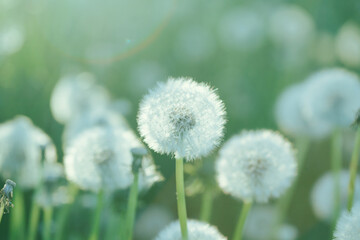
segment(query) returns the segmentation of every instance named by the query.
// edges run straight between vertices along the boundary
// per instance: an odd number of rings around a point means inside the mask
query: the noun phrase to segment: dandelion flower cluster
[[[334,185],[335,179],[334,175],[330,172],[323,175],[315,184],[312,191],[311,196],[311,201],[314,213],[320,219],[324,220],[331,221],[333,216],[333,212],[335,208],[335,202],[334,198],[328,196],[334,196]],[[349,172],[345,170],[342,170],[339,175],[340,179],[340,205],[342,209],[346,209],[348,191],[348,187],[350,176]],[[360,178],[358,175],[355,181],[355,201],[360,201]]]
[[[214,227],[206,223],[195,220],[188,220],[187,222],[188,228],[188,232],[189,240],[226,240],[226,238]],[[156,240],[181,240],[182,238],[181,236],[180,225],[178,221],[175,221],[167,226],[166,228],[161,231],[155,239]]]
[[[66,150],[66,154],[64,160],[66,174],[68,179],[74,182],[82,188],[96,192],[101,189],[105,189],[110,191],[118,189],[122,189],[128,187],[133,182],[132,165],[133,157],[130,150],[135,147],[141,147],[141,144],[132,131],[128,130],[118,129],[103,127],[94,127],[79,135],[72,143],[70,147]],[[155,182],[161,180],[161,177],[152,161],[151,157],[145,157],[142,164],[143,168],[139,176],[139,184],[141,188],[148,188]]]
[[[352,212],[344,211],[342,215],[338,221],[334,235],[334,240],[358,240],[360,235],[360,203],[356,203],[358,204],[355,204],[351,211]]]
[[[290,143],[278,133],[268,130],[258,130],[254,131],[244,131],[240,134],[233,137],[224,144],[219,153],[219,157],[216,163],[217,178],[219,185],[224,192],[228,193],[237,198],[247,201],[267,202],[272,197],[278,198],[291,184],[296,175],[297,165],[294,151]]]
[[[189,160],[195,159],[206,155],[217,146],[222,138],[225,121],[225,115],[224,106],[222,102],[216,94],[214,90],[204,83],[199,83],[187,78],[171,79],[166,83],[161,83],[154,89],[149,92],[144,98],[141,103],[138,118],[139,131],[145,142],[154,150],[159,153],[174,154],[178,159],[183,157]]]
[[[307,121],[314,123],[317,126],[321,126],[325,129],[331,130],[338,127],[348,127],[352,122],[357,111],[360,107],[360,82],[357,76],[353,73],[343,69],[337,68],[333,68],[320,71],[310,76],[307,81],[307,87],[302,98],[302,102],[304,115]]]
[[[99,107],[100,108],[106,106],[109,102],[109,95],[107,91],[96,83],[94,76],[89,73],[81,73],[76,75],[71,75],[65,76],[58,82],[53,91],[50,102],[51,110],[54,117],[57,121],[64,124],[70,122],[75,116],[84,112],[91,109]]]
[[[55,162],[57,157],[55,147],[50,138],[41,130],[33,125],[30,119],[24,116],[18,116],[11,120],[0,125],[0,172],[4,178],[10,178],[15,180],[21,188],[31,188],[36,186],[39,182],[41,178],[41,161],[43,157],[48,161]]]

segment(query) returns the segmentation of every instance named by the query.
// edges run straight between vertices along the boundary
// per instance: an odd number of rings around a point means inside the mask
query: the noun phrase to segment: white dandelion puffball
[[[356,67],[360,66],[360,29],[358,25],[354,22],[347,22],[341,27],[337,36],[336,37],[336,53],[338,57],[344,64],[352,67]]]
[[[224,124],[226,123],[224,105],[213,89],[203,83],[198,83],[188,78],[180,78],[176,79],[170,78],[167,83],[159,83],[157,87],[149,92],[143,99],[140,105],[140,109],[138,115],[138,127],[141,135],[150,148],[159,153],[174,154],[176,158],[185,158],[188,160],[199,158],[206,155],[216,147],[220,142],[223,136]]]
[[[301,84],[296,84],[289,87],[281,94],[276,103],[275,110],[275,115],[276,121],[281,130],[290,135],[295,136],[305,136],[317,139],[322,138],[328,136],[331,131],[332,130],[327,127],[324,128],[322,125],[317,125],[313,122],[308,122],[305,118],[303,111],[302,102],[302,98],[304,94],[306,87],[304,83],[299,83]]]
[[[0,125],[0,169],[1,175],[5,178],[11,178],[17,183],[20,188],[32,188],[38,185],[41,178],[41,161],[44,156],[46,161],[55,162],[57,158],[55,147],[50,138],[41,130],[33,125],[30,119],[24,116],[17,116],[17,117]]]
[[[83,132],[73,141],[66,151],[64,161],[66,175],[69,180],[77,184],[80,188],[97,192],[101,189],[112,191],[113,190],[126,188],[133,182],[132,165],[133,157],[130,150],[135,147],[143,147],[132,131],[128,130],[105,127],[94,127]],[[143,161],[139,177],[139,182],[140,188],[147,188],[157,181],[161,180],[161,176],[156,170],[151,158],[145,157]]]
[[[292,183],[297,171],[297,164],[294,151],[290,143],[283,137],[279,134],[270,130],[257,130],[253,131],[244,131],[228,140],[220,150],[218,158],[216,162],[217,180],[219,185],[223,191],[237,198],[247,201],[266,202],[271,198],[277,198],[285,192],[289,188]]]
[[[360,203],[356,203],[353,207],[351,211],[352,212],[344,211],[342,214],[340,218],[337,223],[336,229],[334,233],[334,240],[358,240],[360,235]]]
[[[188,234],[189,240],[225,240],[228,239],[224,237],[215,227],[210,225],[207,223],[195,220],[188,220],[187,222],[188,230]],[[182,239],[181,234],[180,225],[179,221],[175,221],[167,226],[166,228],[161,231],[155,239],[156,240],[180,240]]]
[[[335,208],[334,191],[334,175],[330,172],[323,175],[315,184],[312,190],[311,195],[311,201],[313,210],[315,214],[319,219],[327,221],[331,221],[333,216],[333,212]],[[346,170],[342,170],[340,173],[340,206],[345,211],[347,203],[348,187],[350,176],[349,172]],[[355,195],[354,197],[355,201],[360,201],[360,177],[357,175],[355,182]]]
[[[4,56],[13,54],[19,51],[22,47],[25,41],[25,38],[24,27],[19,24],[15,23],[11,23],[9,24],[4,26],[0,28],[0,58],[3,54]]]
[[[175,217],[173,213],[167,208],[161,205],[156,204],[150,206],[143,211],[139,216],[136,222],[135,226],[134,235],[135,239],[142,240],[153,240],[160,231],[170,223],[174,221]],[[153,220],[156,219],[156,221]]]
[[[305,46],[312,40],[314,33],[315,25],[314,27],[314,22],[310,14],[308,13],[302,8],[296,5],[285,5],[278,8],[273,14],[270,18],[270,37],[276,45],[282,46],[286,48],[301,48]]]
[[[117,112],[111,109],[107,108],[97,108],[86,111],[74,117],[75,118],[66,125],[63,133],[63,137],[64,147],[68,146],[71,142],[73,140],[80,134],[90,128],[97,126],[109,127],[113,128],[130,129],[125,119]]]
[[[259,48],[264,44],[265,40],[265,35],[266,31],[265,24],[265,19],[259,11],[259,9],[253,9],[250,7],[242,7],[238,8],[232,9],[222,17],[220,21],[219,28],[219,36],[222,44],[226,47],[230,49],[245,51],[251,51],[255,50]]]
[[[276,227],[277,221],[275,221],[278,217],[278,213],[277,209],[275,205],[262,204],[260,205],[254,205],[249,213],[248,217],[247,217],[244,229],[244,235],[246,239],[257,240],[268,240],[270,235],[274,234],[274,228]],[[276,234],[278,240],[295,240],[298,234],[297,229],[293,225],[287,224],[282,224]],[[259,231],[259,226],[261,226],[261,231]]]
[[[317,126],[322,126],[324,129],[327,128],[331,130],[340,127],[348,127],[353,121],[356,113],[360,107],[360,84],[359,79],[356,74],[340,68],[333,68],[320,71],[310,76],[307,80],[307,85],[302,101],[304,115],[308,122],[312,122]]]
[[[107,91],[96,83],[94,76],[89,73],[84,72],[76,75],[69,75],[62,78],[60,80],[56,85],[53,91],[51,98],[50,104],[52,113],[54,117],[58,122],[63,123],[67,123],[71,120],[77,115],[88,110],[98,107],[100,108],[106,106],[109,102],[109,95]]]

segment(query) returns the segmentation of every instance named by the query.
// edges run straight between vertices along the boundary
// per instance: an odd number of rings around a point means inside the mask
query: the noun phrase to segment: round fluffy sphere
[[[325,137],[330,133],[330,129],[321,125],[317,125],[313,122],[306,121],[303,111],[302,102],[302,98],[304,94],[304,89],[306,89],[306,84],[300,83],[291,86],[284,91],[280,96],[277,101],[275,109],[275,117],[278,124],[281,130],[291,135],[296,136],[305,136],[317,139]]]
[[[345,64],[352,67],[356,67],[360,66],[360,29],[358,25],[354,22],[348,22],[340,28],[338,35],[336,37],[336,53],[340,60]]]
[[[111,109],[107,108],[95,108],[97,109],[92,109],[76,116],[75,116],[73,120],[66,124],[63,135],[64,148],[65,147],[72,143],[70,142],[73,140],[80,134],[90,128],[98,126],[109,127],[114,128],[129,129],[127,123],[123,117],[117,112]]]
[[[207,223],[195,220],[188,220],[187,222],[188,230],[188,234],[189,240],[226,240],[226,239],[215,227],[210,225]],[[180,225],[179,221],[175,221],[167,226],[166,228],[161,231],[155,239],[156,240],[180,240],[182,239],[181,234]]]
[[[80,188],[97,192],[101,189],[112,191],[113,190],[126,188],[133,182],[132,165],[133,157],[131,153],[131,149],[137,147],[143,147],[132,131],[128,130],[103,127],[94,127],[84,132],[77,137],[66,151],[64,161],[66,175],[69,180],[77,184]],[[152,161],[151,157],[145,157],[142,164],[142,169],[139,176],[139,182],[140,188],[148,188],[155,182],[161,180],[161,177]]]
[[[335,232],[334,233],[334,240],[358,240],[360,235],[360,203],[356,203],[352,209],[350,213],[348,211],[344,211],[342,215],[338,221]]]
[[[147,208],[140,214],[136,222],[135,226],[134,235],[135,239],[141,240],[145,240],[154,239],[159,232],[170,223],[174,221],[175,217],[173,213],[167,208],[161,205],[152,205]],[[153,220],[156,219],[156,221]]]
[[[139,131],[145,142],[155,151],[160,153],[173,154],[178,158],[185,158],[189,160],[195,159],[206,155],[218,145],[223,136],[223,131],[225,122],[225,113],[223,103],[216,94],[214,90],[204,83],[198,83],[190,79],[183,78],[177,79],[169,79],[167,83],[160,83],[156,88],[152,90],[145,96],[140,105],[138,116]]]
[[[272,197],[277,198],[289,188],[296,174],[297,164],[294,151],[290,143],[278,133],[268,130],[258,130],[254,131],[244,131],[228,140],[221,149],[216,163],[217,181],[224,192],[228,193],[237,198],[247,201],[267,202]]]
[[[321,177],[315,184],[312,190],[311,197],[311,201],[314,213],[319,219],[327,221],[331,221],[333,216],[333,212],[335,207],[334,192],[334,177],[332,173],[328,172]],[[349,172],[346,170],[342,170],[340,173],[340,205],[343,210],[347,209],[346,208],[348,191],[348,187],[350,176]],[[360,201],[360,178],[358,175],[355,181],[355,201]]]
[[[18,116],[11,120],[0,125],[0,169],[1,175],[5,178],[11,178],[17,183],[20,188],[32,188],[38,185],[41,178],[41,161],[43,157],[50,162],[55,162],[57,158],[55,147],[50,138],[40,129],[34,126],[30,119],[24,116]]]
[[[96,83],[94,76],[88,73],[82,73],[77,75],[71,75],[61,78],[55,87],[52,94],[50,104],[51,110],[54,117],[58,122],[63,123],[67,123],[71,120],[77,115],[85,111],[98,107],[102,107],[106,106],[109,102],[109,95],[107,91]]]
[[[358,78],[355,74],[340,68],[335,68],[333,69],[326,69],[314,74],[308,78],[302,101],[304,115],[307,121],[314,123],[317,126],[322,126],[322,128],[331,130],[338,127],[348,127],[353,121],[357,112],[360,107],[360,83]]]
[[[257,240],[267,240],[272,235],[277,223],[277,222],[274,220],[278,218],[278,212],[276,206],[272,205],[263,204],[259,205],[255,205],[251,210],[246,220],[246,224],[244,230],[244,236],[246,239]],[[278,240],[295,240],[298,234],[297,230],[294,226],[287,224],[282,224],[276,234]],[[259,226],[261,226],[261,231],[259,231]]]

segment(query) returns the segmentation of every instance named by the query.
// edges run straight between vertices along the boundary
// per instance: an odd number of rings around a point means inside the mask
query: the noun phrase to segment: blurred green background
[[[63,126],[55,121],[50,112],[49,103],[52,90],[61,76],[68,73],[89,72],[95,75],[98,82],[110,91],[114,99],[126,99],[132,105],[126,117],[130,125],[136,130],[136,115],[139,102],[144,94],[159,81],[166,81],[167,77],[189,76],[198,81],[206,82],[216,88],[227,109],[227,120],[225,139],[244,129],[268,128],[278,129],[274,118],[274,105],[279,94],[290,84],[303,80],[314,71],[327,67],[340,66],[359,73],[359,65],[343,61],[336,51],[337,37],[342,26],[350,21],[360,24],[360,2],[356,0],[311,0],[283,1],[267,0],[235,1],[213,0],[202,1],[184,0],[127,0],[119,1],[103,0],[68,0],[64,1],[46,0],[0,0],[0,123],[19,114],[27,115],[55,141],[61,159],[61,138]],[[330,239],[329,226],[317,220],[313,215],[309,200],[309,195],[314,181],[329,168],[329,140],[313,143],[297,190],[290,207],[289,222],[299,228],[301,240]],[[157,203],[169,206],[176,215],[176,204],[173,159],[153,153],[154,159],[167,180],[152,188],[142,199],[142,205]],[[228,196],[219,195],[215,200],[211,223],[217,226],[223,234],[230,237],[242,204]],[[187,199],[189,218],[198,218],[201,196],[195,195]],[[294,14],[274,20],[274,13],[286,6],[297,9]],[[237,20],[228,16],[237,10],[253,11],[252,17]],[[8,220],[6,215],[0,227],[1,240],[6,235]],[[297,29],[286,32],[286,22],[296,21]],[[242,43],[236,43],[236,34],[230,34],[237,29],[251,29],[239,33]],[[305,12],[305,20],[296,15],[297,11]],[[295,38],[294,45],[287,42]]]

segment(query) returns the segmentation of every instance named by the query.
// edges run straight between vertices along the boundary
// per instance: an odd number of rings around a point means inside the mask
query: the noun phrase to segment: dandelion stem
[[[12,213],[10,217],[10,240],[25,239],[25,227],[24,223],[25,215],[24,217],[25,207],[24,196],[22,190],[18,188],[15,188],[14,199],[14,207]]]
[[[69,186],[70,190],[69,189],[71,198],[73,199],[71,203],[67,204],[61,208],[56,222],[57,228],[55,238],[55,240],[61,240],[63,237],[64,229],[66,221],[67,218],[69,214],[73,204],[74,203],[79,190],[74,184],[70,184]]]
[[[211,215],[212,208],[213,202],[213,193],[211,189],[206,189],[202,197],[202,202],[200,216],[200,220],[205,222],[209,222]]]
[[[275,236],[281,225],[284,221],[289,208],[290,204],[295,192],[298,182],[300,174],[301,174],[309,147],[309,140],[310,139],[301,137],[296,140],[296,146],[298,150],[297,154],[298,164],[298,175],[294,181],[293,185],[292,186],[289,190],[279,201],[278,205],[279,209],[279,213],[278,218],[273,230],[273,236]]]
[[[239,219],[237,224],[233,238],[233,240],[240,240],[242,239],[243,231],[247,216],[251,208],[252,204],[252,202],[244,202]]]
[[[136,172],[134,174],[134,180],[131,187],[128,202],[128,206],[126,218],[126,235],[128,240],[132,240],[133,233],[133,229],[136,211],[138,194],[138,186],[139,174],[140,173]]]
[[[97,240],[98,238],[100,226],[101,213],[103,208],[104,196],[104,191],[102,190],[100,190],[98,194],[97,204],[95,212],[93,216],[93,220],[92,224],[91,233],[89,239],[90,240]]]
[[[43,209],[44,217],[44,222],[43,235],[43,239],[46,240],[50,240],[51,238],[51,228],[52,224],[53,208],[51,207],[46,207]]]
[[[176,160],[176,185],[177,195],[178,215],[181,229],[182,239],[183,240],[188,240],[187,219],[186,202],[185,198],[184,183],[183,158],[179,158],[177,159]]]
[[[1,224],[2,217],[4,213],[4,207],[5,207],[3,203],[2,202],[2,198],[0,198],[0,222]]]
[[[334,203],[335,201],[333,220],[333,226],[335,226],[337,220],[340,214],[340,175],[342,156],[342,137],[340,129],[336,129],[333,133],[332,139],[331,156],[331,161],[332,169],[334,180]]]
[[[32,240],[36,239],[38,224],[40,213],[40,208],[35,199],[34,199],[32,203],[30,215],[30,219],[28,233],[28,240]]]
[[[354,146],[350,167],[350,180],[348,188],[348,203],[347,205],[348,211],[351,211],[351,209],[353,205],[354,196],[355,188],[355,181],[358,167],[358,163],[360,147],[360,128],[358,128],[356,134],[356,136]]]

